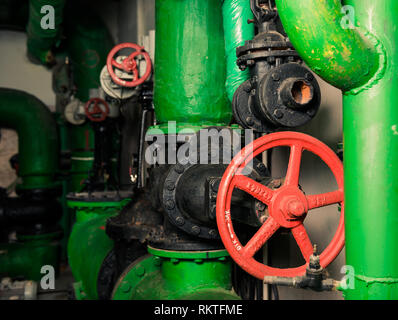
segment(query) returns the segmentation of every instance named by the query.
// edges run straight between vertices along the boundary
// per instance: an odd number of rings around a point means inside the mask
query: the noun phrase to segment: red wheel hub
[[[100,122],[105,120],[109,114],[109,107],[106,101],[102,99],[98,98],[91,98],[85,105],[85,113],[86,115],[91,121],[96,122]]]
[[[307,264],[313,251],[313,247],[303,223],[309,211],[313,209],[338,203],[342,204],[339,224],[336,232],[332,240],[325,250],[320,254],[320,264],[324,268],[336,258],[344,246],[344,206],[343,167],[341,161],[331,149],[317,139],[301,133],[291,132],[280,132],[264,136],[254,141],[239,152],[234,158],[224,174],[220,184],[217,199],[217,224],[222,241],[233,259],[243,269],[258,279],[262,279],[266,276],[272,276],[293,277],[305,274]],[[268,206],[269,216],[251,239],[243,246],[234,232],[230,211],[232,193],[235,188],[245,191]],[[243,175],[243,170],[253,158],[267,150],[279,146],[290,146],[290,152],[289,163],[284,184],[279,189],[273,190]],[[267,266],[255,260],[254,256],[280,227],[290,229],[306,262],[307,263],[299,267],[283,269]],[[331,192],[315,195],[306,195],[299,189],[299,177],[302,153],[305,150],[310,151],[321,158],[330,168],[336,179],[338,186],[338,190]]]
[[[132,43],[123,43],[114,47],[109,53],[107,59],[107,69],[113,81],[117,84],[121,86],[128,87],[135,87],[141,84],[148,79],[151,73],[152,69],[152,65],[151,60],[149,55],[144,48]],[[128,56],[119,64],[115,59],[115,55],[121,50],[126,48],[134,49],[135,51]],[[143,56],[146,62],[146,69],[144,75],[141,77],[139,77],[139,72],[137,63],[135,59],[141,55]],[[115,73],[113,68],[117,68],[133,75],[133,79],[131,81],[127,81],[119,78]]]

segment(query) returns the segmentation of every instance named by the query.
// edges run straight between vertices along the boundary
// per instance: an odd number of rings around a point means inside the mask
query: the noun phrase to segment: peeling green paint
[[[375,283],[390,284],[394,284],[398,283],[398,278],[379,278],[369,277],[362,275],[355,275],[355,278],[366,283],[366,287]]]

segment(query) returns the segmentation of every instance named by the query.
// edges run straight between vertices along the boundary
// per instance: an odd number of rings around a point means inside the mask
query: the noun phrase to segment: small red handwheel
[[[89,100],[88,100],[86,104],[85,105],[85,113],[86,115],[91,121],[96,122],[100,122],[105,120],[109,114],[109,107],[106,101],[100,98],[93,98]]]
[[[340,160],[332,150],[320,141],[310,136],[295,132],[279,132],[266,135],[254,141],[239,152],[233,159],[224,174],[219,187],[216,212],[218,229],[225,247],[233,259],[240,267],[253,276],[262,280],[266,276],[274,276],[291,277],[304,275],[310,257],[313,253],[313,246],[305,229],[303,222],[309,210],[338,203],[342,204],[338,228],[332,240],[326,248],[320,255],[320,264],[324,268],[330,264],[337,256],[344,246],[344,189],[343,166]],[[230,213],[232,193],[235,187],[246,192],[268,206],[269,215],[263,224],[250,240],[245,245],[241,244],[234,231]],[[267,150],[278,146],[290,146],[290,152],[289,163],[284,183],[279,189],[273,190],[245,176],[242,171],[253,158]],[[254,256],[280,227],[290,229],[307,264],[298,267],[281,269],[265,265],[255,260]],[[305,195],[299,187],[299,177],[302,154],[304,150],[310,151],[321,158],[331,170],[337,182],[338,190],[331,192],[315,195]]]
[[[135,87],[141,84],[147,80],[151,73],[152,69],[152,65],[150,57],[143,47],[137,45],[132,43],[123,43],[115,46],[109,53],[107,59],[107,69],[113,81],[117,84],[121,86],[128,87]],[[119,64],[114,58],[118,51],[119,51],[125,48],[135,49],[135,51],[128,56]],[[140,55],[143,56],[146,62],[146,69],[144,75],[141,77],[139,77],[139,72],[137,63],[135,59]],[[114,67],[124,71],[125,72],[133,74],[133,79],[129,81],[124,80],[117,77],[114,71]]]

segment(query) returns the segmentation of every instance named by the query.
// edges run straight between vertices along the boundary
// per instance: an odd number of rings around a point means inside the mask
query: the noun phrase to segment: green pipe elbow
[[[29,16],[27,28],[27,40],[28,56],[34,61],[46,65],[53,65],[55,61],[52,50],[57,44],[60,39],[61,33],[60,26],[63,20],[63,13],[65,2],[65,0],[30,0],[29,5]],[[54,28],[43,28],[42,23],[42,18],[44,22],[49,22],[46,17],[46,15],[52,13],[47,10],[41,10],[47,8],[44,6],[51,6],[54,10]]]
[[[277,7],[283,26],[296,50],[311,69],[327,82],[345,92],[365,85],[376,75],[380,65],[380,56],[371,38],[365,35],[371,35],[362,28],[348,28],[343,25],[345,16],[340,0],[301,0],[298,4],[297,0],[276,0]]]
[[[45,104],[35,97],[23,91],[12,89],[0,88],[0,127],[10,128],[16,130],[19,138],[19,170],[18,174],[23,180],[21,188],[28,189],[48,188],[54,186],[55,175],[58,168],[58,137],[56,123],[52,114]]]

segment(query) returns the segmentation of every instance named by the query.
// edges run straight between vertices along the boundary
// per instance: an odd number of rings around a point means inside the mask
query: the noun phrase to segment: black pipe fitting
[[[9,197],[1,199],[0,204],[0,225],[9,227],[24,226],[39,224],[55,224],[60,218],[62,214],[62,208],[60,204],[56,199],[52,198],[30,197],[23,196],[19,197]]]
[[[252,22],[256,24],[259,33],[251,41],[246,41],[245,45],[237,48],[237,64],[243,70],[249,67],[251,78],[243,83],[235,92],[232,104],[235,120],[245,128],[250,128],[258,132],[268,133],[280,127],[290,128],[303,125],[312,119],[316,114],[321,101],[320,89],[317,81],[310,71],[306,68],[288,38],[282,34],[281,26],[276,9],[269,1],[251,0],[251,8],[255,18]]]

